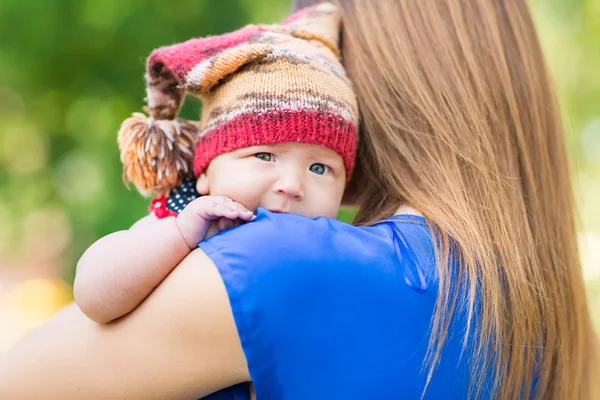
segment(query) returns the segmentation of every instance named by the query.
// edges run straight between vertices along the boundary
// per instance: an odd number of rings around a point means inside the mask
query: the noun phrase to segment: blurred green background
[[[152,49],[196,37],[234,30],[248,23],[279,22],[290,10],[291,0],[176,0],[169,2],[150,0],[42,0],[38,1],[2,0],[0,4],[0,328],[0,355],[27,331],[38,326],[60,307],[71,300],[71,286],[76,260],[94,240],[113,231],[127,228],[146,213],[148,201],[122,184],[116,133],[121,122],[144,105],[144,62]],[[558,87],[567,131],[569,150],[574,167],[577,198],[581,217],[580,238],[585,273],[596,318],[600,322],[600,206],[600,34],[600,0],[531,0],[531,4],[544,48]],[[195,118],[200,104],[188,100],[182,112],[185,118]]]

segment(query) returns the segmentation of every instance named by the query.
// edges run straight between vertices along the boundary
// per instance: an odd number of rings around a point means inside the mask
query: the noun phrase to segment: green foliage
[[[221,34],[249,23],[271,23],[280,21],[290,10],[289,0],[179,0],[172,2],[149,0],[81,0],[29,1],[3,0],[0,4],[0,164],[0,217],[3,221],[0,236],[0,259],[25,250],[28,216],[39,210],[58,210],[70,223],[68,236],[72,238],[72,245],[65,248],[68,253],[65,278],[70,281],[76,258],[96,239],[113,231],[127,228],[135,221],[147,213],[148,199],[143,199],[133,188],[127,191],[121,180],[121,166],[116,138],[120,123],[133,112],[141,111],[145,94],[144,71],[146,58],[154,48],[183,41],[193,37]],[[189,98],[181,113],[185,118],[198,119],[199,102]]]

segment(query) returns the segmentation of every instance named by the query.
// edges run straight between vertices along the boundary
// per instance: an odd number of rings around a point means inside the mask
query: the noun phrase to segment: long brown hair
[[[413,205],[424,214],[441,240],[437,250],[440,288],[426,363],[430,378],[440,356],[454,309],[462,296],[467,299],[469,326],[474,341],[472,395],[479,396],[478,386],[487,374],[492,374],[499,398],[591,399],[598,372],[596,368],[596,338],[590,318],[577,248],[572,189],[559,108],[526,0],[335,0],[343,16],[343,46],[344,64],[357,92],[362,118],[360,152],[361,177],[359,185],[362,202],[355,223],[369,224],[393,214],[400,204]],[[458,271],[450,271],[449,248],[459,249]],[[298,0],[295,8],[318,2]],[[450,275],[458,276],[459,282],[450,282]],[[465,286],[466,294],[452,289]],[[533,394],[530,390],[535,376],[537,380]]]

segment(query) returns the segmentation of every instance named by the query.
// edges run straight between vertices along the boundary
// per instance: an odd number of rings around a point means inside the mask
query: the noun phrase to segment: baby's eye
[[[326,173],[327,172],[329,167],[326,166],[326,165],[319,163],[315,163],[311,165],[309,169],[310,171],[316,174],[322,175]]]
[[[264,161],[271,162],[269,161],[274,161],[274,155],[271,153],[265,152],[255,153],[255,157]]]

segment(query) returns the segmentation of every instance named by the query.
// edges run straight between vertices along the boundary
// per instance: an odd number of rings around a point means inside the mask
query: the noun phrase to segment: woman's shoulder
[[[434,253],[429,230],[423,218],[409,215],[395,217],[374,226],[360,227],[329,218],[309,219],[298,215],[272,213],[260,208],[254,221],[229,231],[223,232],[199,245],[221,269],[235,269],[237,274],[246,270],[250,275],[269,274],[283,279],[287,276],[298,285],[304,280],[315,281],[333,279],[337,274],[344,275],[345,281],[352,278],[365,279],[369,276],[387,278],[391,275],[404,273],[403,268],[408,267],[417,280],[422,275],[430,278],[435,275]]]
[[[255,219],[251,222],[219,234],[199,244],[205,251],[224,250],[231,252],[241,249],[259,254],[267,254],[272,257],[279,256],[283,259],[289,259],[292,255],[304,261],[316,260],[349,261],[356,260],[356,256],[363,258],[377,257],[382,255],[382,250],[392,251],[395,234],[402,234],[421,256],[433,250],[431,246],[431,234],[424,218],[416,215],[401,215],[392,217],[373,226],[355,226],[335,219],[320,217],[312,219],[292,214],[275,213],[259,208]],[[346,256],[352,255],[351,260]]]

